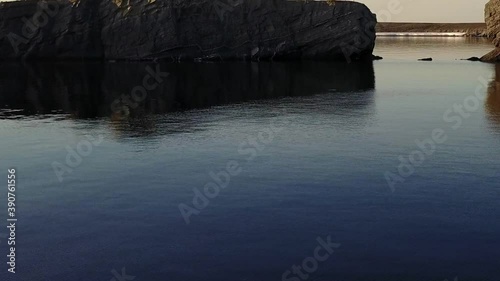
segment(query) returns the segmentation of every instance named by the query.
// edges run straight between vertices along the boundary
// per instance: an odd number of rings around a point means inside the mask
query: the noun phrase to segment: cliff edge
[[[492,51],[481,58],[482,61],[489,62],[500,62],[500,0],[490,0],[485,7],[485,19],[487,30],[488,37],[492,39],[494,44],[496,48]]]
[[[370,60],[375,43],[375,32],[376,18],[365,5],[354,2],[338,2],[332,5],[325,2],[274,0],[89,0],[54,0],[42,1],[29,0],[25,1],[0,3],[0,60],[86,60],[90,59],[105,60],[144,60],[167,59],[176,61],[187,60],[291,60],[302,59],[357,60]]]

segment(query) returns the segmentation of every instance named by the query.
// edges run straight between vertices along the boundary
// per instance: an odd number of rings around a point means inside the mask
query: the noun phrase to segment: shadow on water
[[[92,119],[101,119],[110,121],[114,130],[134,132],[139,136],[170,133],[166,128],[158,128],[161,119],[168,113],[261,100],[279,104],[283,98],[295,98],[330,93],[333,97],[332,108],[322,110],[358,110],[362,111],[373,103],[373,95],[368,93],[361,95],[352,93],[360,93],[375,88],[373,63],[298,62],[288,63],[275,63],[166,63],[157,65],[152,63],[112,63],[106,64],[92,63],[78,64],[72,63],[4,64],[0,66],[0,119],[44,118],[58,116],[75,120]],[[149,90],[143,95],[139,90],[134,97],[133,89],[144,84],[144,80],[148,73],[147,66],[152,73],[159,67],[161,71],[169,73],[167,77],[159,77],[160,82],[153,89]],[[192,120],[179,120],[188,127]],[[149,79],[146,83],[153,84],[154,79]]]
[[[488,118],[494,127],[500,130],[500,64],[495,64],[495,79],[490,82],[488,90],[488,95],[486,99],[486,104],[485,106]]]

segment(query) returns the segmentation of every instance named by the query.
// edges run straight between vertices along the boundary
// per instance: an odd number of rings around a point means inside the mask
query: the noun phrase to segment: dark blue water
[[[500,273],[500,207],[498,200],[500,193],[500,77],[500,66],[456,60],[488,52],[490,44],[481,40],[422,38],[415,40],[388,38],[379,40],[376,53],[386,58],[373,64],[304,62],[282,63],[160,64],[160,70],[169,74],[143,97],[130,100],[133,88],[142,85],[148,65],[155,70],[156,64],[1,64],[0,69],[0,127],[1,175],[6,178],[8,167],[16,167],[18,180],[17,199],[16,275],[7,272],[7,240],[0,235],[0,280],[111,280],[125,268],[127,280],[263,280],[454,280],[498,280]],[[328,240],[341,245],[308,273],[282,275],[314,254],[319,239]],[[1,193],[0,217],[7,218],[6,184]],[[417,58],[433,56],[434,62],[417,62]],[[402,162],[412,173],[397,172]],[[395,180],[391,186],[385,177],[389,172]],[[199,195],[208,184],[209,195]],[[7,234],[4,219],[0,233]],[[422,150],[416,143],[425,143]],[[179,206],[186,212],[183,218]]]

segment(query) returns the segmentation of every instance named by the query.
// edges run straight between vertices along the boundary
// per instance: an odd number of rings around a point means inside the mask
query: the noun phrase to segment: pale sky
[[[355,0],[366,4],[373,12],[377,14],[380,22],[384,21],[401,22],[447,22],[451,23],[474,22],[484,22],[484,7],[488,0]],[[391,1],[396,8],[390,8]]]

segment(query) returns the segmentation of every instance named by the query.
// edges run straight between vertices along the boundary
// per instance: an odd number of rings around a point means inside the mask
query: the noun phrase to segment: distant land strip
[[[465,36],[470,36],[485,37],[487,36],[485,23],[415,23],[383,22],[377,24],[376,28],[376,32],[391,33],[420,33],[424,32],[435,33],[464,33]]]

